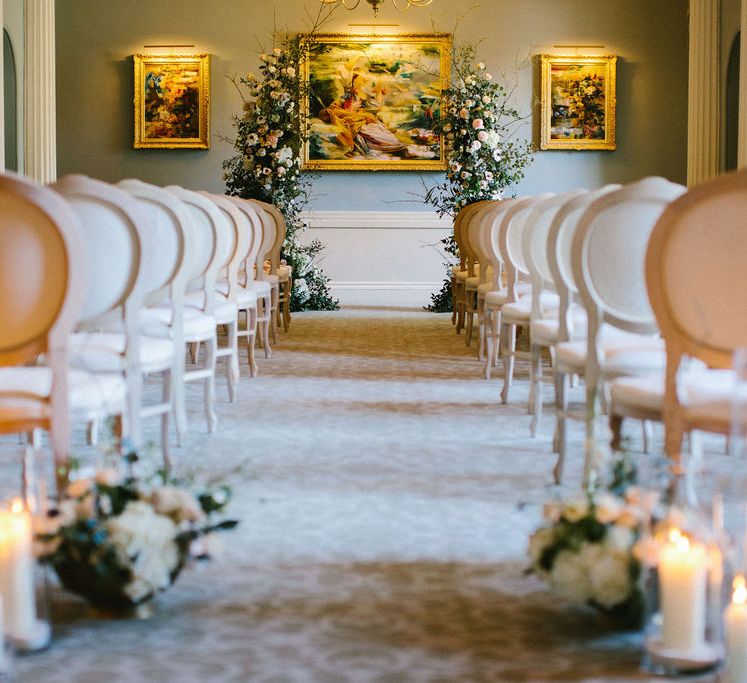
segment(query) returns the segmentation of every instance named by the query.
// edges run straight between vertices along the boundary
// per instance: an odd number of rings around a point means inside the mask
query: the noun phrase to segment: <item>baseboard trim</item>
[[[362,290],[373,291],[404,291],[408,290],[419,291],[429,291],[438,290],[442,286],[442,282],[352,282],[330,281],[329,285],[332,290],[347,291],[358,291]]]
[[[354,228],[377,229],[418,229],[451,230],[453,226],[452,218],[448,217],[441,218],[434,212],[392,212],[315,211],[305,213],[303,217],[311,229],[341,229]]]

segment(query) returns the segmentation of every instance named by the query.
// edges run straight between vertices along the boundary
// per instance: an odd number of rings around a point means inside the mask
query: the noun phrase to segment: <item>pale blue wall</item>
[[[527,55],[550,51],[558,44],[604,45],[607,52],[618,55],[618,150],[614,152],[541,152],[518,191],[528,193],[630,180],[655,173],[683,183],[686,172],[687,36],[687,0],[484,0],[479,7],[473,0],[435,0],[430,8],[401,14],[391,9],[382,12],[380,22],[400,24],[400,32],[429,31],[435,19],[437,30],[450,31],[463,11],[457,35],[468,40],[484,39],[479,53],[496,75],[503,69],[517,80],[516,103],[527,112],[533,105],[536,89],[536,69],[527,64]],[[258,38],[266,42],[275,12],[276,25],[302,31],[304,8],[315,10],[318,0],[182,0],[178,3],[147,0],[59,0],[57,4],[58,164],[60,173],[81,172],[112,181],[130,175],[161,184],[174,183],[221,192],[221,161],[232,153],[230,146],[214,137],[211,151],[132,150],[132,55],[146,44],[189,43],[212,54],[212,127],[215,134],[231,134],[230,116],[240,110],[240,102],[226,76],[257,69]],[[422,205],[405,203],[412,193],[423,193],[418,173],[326,173],[318,179],[314,208],[329,210],[422,210]],[[331,31],[349,31],[348,22],[371,21],[371,10],[362,7],[354,12],[339,11],[327,29]],[[517,60],[525,65],[515,72]]]

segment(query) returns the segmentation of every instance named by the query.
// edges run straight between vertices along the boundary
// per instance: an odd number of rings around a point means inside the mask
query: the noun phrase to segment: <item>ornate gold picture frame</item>
[[[447,166],[445,141],[434,131],[444,102],[444,92],[450,85],[452,37],[447,34],[367,35],[329,34],[316,36],[304,64],[305,91],[309,94],[303,104],[303,112],[308,125],[309,139],[304,149],[303,168],[315,170],[445,170]]]
[[[210,85],[209,54],[159,55],[134,54],[134,148],[177,148],[210,149],[210,111],[209,107]]]
[[[541,55],[540,63],[541,73],[541,133],[540,148],[544,150],[616,150],[616,56],[575,56]]]

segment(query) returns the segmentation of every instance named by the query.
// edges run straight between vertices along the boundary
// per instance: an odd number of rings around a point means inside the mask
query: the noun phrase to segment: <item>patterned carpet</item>
[[[81,602],[55,588],[51,594],[55,641],[47,652],[17,659],[18,680],[51,683],[177,682],[326,683],[486,683],[530,681],[641,681],[636,636],[615,634],[594,612],[570,608],[524,574],[526,537],[539,519],[540,504],[551,492],[550,416],[543,422],[539,438],[530,439],[525,366],[518,365],[519,380],[508,406],[498,404],[501,380],[484,381],[474,354],[453,331],[447,316],[408,311],[355,310],[336,313],[298,314],[270,360],[262,360],[258,378],[242,378],[238,402],[229,405],[221,382],[218,432],[204,435],[200,387],[189,387],[192,432],[187,447],[176,452],[183,466],[216,471],[243,464],[232,512],[243,520],[239,529],[223,536],[225,547],[220,559],[184,571],[175,587],[157,598],[155,615],[147,621],[95,620]],[[580,460],[575,456],[566,473],[569,487],[579,482]],[[579,452],[580,431],[570,430],[575,453]]]

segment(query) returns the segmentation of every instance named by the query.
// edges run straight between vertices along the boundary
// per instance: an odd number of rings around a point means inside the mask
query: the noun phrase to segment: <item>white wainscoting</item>
[[[429,212],[375,212],[317,211],[308,213],[306,217],[309,227],[302,237],[303,242],[318,238],[325,246],[320,262],[330,281],[331,289],[342,305],[372,306],[419,307],[429,304],[431,293],[440,289],[445,273],[439,241],[453,230],[451,219],[439,219],[437,214]]]

